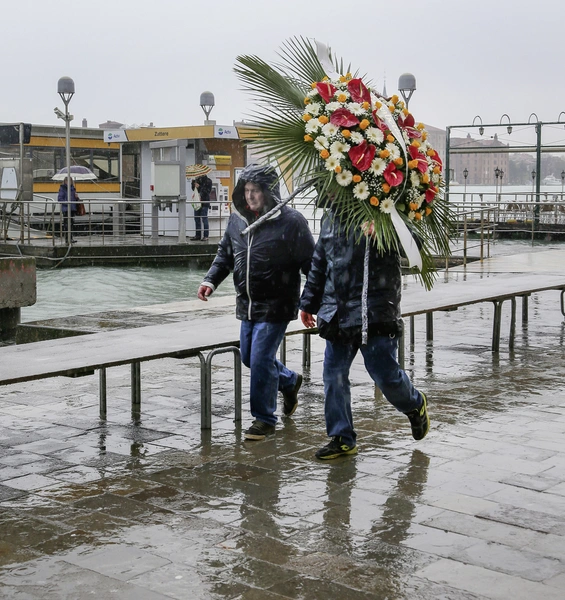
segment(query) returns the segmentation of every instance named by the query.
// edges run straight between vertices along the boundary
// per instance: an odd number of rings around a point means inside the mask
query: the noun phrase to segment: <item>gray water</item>
[[[206,273],[205,269],[190,269],[186,267],[79,267],[51,270],[37,270],[37,301],[34,306],[22,308],[21,321],[26,322],[92,313],[187,300],[195,300],[198,287]],[[501,240],[490,246],[490,256],[505,255],[539,251],[565,247],[563,243],[552,242],[546,243],[536,241],[534,247],[528,240]],[[232,280],[230,275],[215,292],[216,296],[233,295],[234,291]],[[480,254],[476,240],[469,252],[471,256]]]

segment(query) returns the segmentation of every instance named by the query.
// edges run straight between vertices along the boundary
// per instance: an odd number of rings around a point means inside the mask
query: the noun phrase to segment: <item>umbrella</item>
[[[191,178],[198,177],[205,175],[211,172],[211,168],[209,166],[200,164],[190,165],[186,166],[186,176]]]
[[[75,181],[88,181],[97,179],[97,177],[89,168],[82,166],[76,165],[70,166],[70,172],[71,178]],[[67,167],[59,170],[52,178],[52,180],[57,181],[63,181],[67,175]]]

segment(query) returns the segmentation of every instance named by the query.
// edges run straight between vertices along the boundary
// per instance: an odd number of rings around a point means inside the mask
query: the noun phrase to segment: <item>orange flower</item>
[[[321,115],[318,119],[321,124],[327,124],[329,121],[328,117],[324,115]]]
[[[429,156],[434,156],[435,152],[436,151],[432,149],[428,149],[426,153]]]
[[[386,158],[390,155],[390,151],[386,149],[382,149],[379,154],[380,158]]]
[[[328,76],[324,76],[322,79],[322,81],[329,81],[329,77]]]
[[[411,143],[411,145],[417,148],[419,148],[421,145],[419,141],[415,140],[414,139]]]
[[[388,107],[390,112],[393,113],[395,112],[395,106],[390,106]]]
[[[314,89],[316,89],[317,85],[317,82],[312,82],[311,84],[311,88]]]
[[[391,97],[391,101],[393,104],[397,104],[399,100],[399,97],[395,94]]]
[[[347,74],[346,72],[346,78],[347,80],[351,80],[352,79],[352,75],[349,71]]]
[[[429,175],[426,173],[425,172],[422,176],[422,182],[428,184],[430,180]]]
[[[339,165],[337,165],[334,170],[337,173],[341,173],[342,169],[343,168]]]
[[[416,127],[417,127],[418,130],[422,131],[425,127],[423,123],[418,123]]]
[[[406,109],[405,107],[402,111],[405,117],[406,116],[410,113],[409,112],[407,108]]]
[[[378,206],[379,204],[379,200],[377,197],[373,196],[370,199],[370,204],[373,206]]]
[[[362,107],[366,110],[369,109],[370,105],[370,103],[366,101],[362,103]]]
[[[307,122],[312,119],[312,115],[308,114],[304,114],[302,117],[303,121]]]
[[[370,125],[370,121],[366,119],[364,119],[360,122],[359,127],[363,130],[365,130]]]
[[[328,150],[325,149],[320,152],[320,157],[323,159],[327,159],[329,156],[330,155]]]
[[[388,183],[384,183],[382,187],[385,194],[388,194],[390,190],[390,185]]]
[[[348,138],[350,137],[351,133],[349,130],[345,129],[341,132],[343,136],[343,137]]]
[[[402,166],[404,161],[403,161],[402,157],[395,158],[393,162],[398,166]]]
[[[304,99],[304,104],[306,105],[310,103],[311,102],[310,98],[306,97]]]
[[[304,136],[304,141],[307,142],[312,142],[313,140],[313,138],[309,135],[308,134]]]
[[[346,76],[342,75],[339,77],[339,81],[342,83],[345,83],[347,80]]]
[[[375,107],[377,110],[381,108],[382,107],[382,103],[378,101],[375,102]]]
[[[414,202],[410,202],[409,206],[411,211],[416,211],[419,207],[418,208],[418,203]]]
[[[339,94],[337,98],[338,102],[342,103],[347,101],[347,96],[344,94]]]
[[[428,136],[427,132],[424,131],[422,134],[422,139],[425,140],[426,140]]]
[[[422,214],[420,212],[416,212],[414,216],[415,216],[415,220],[421,220],[422,218]]]
[[[411,169],[417,169],[418,163],[418,161],[416,160],[412,160],[408,162],[408,167]]]
[[[433,173],[436,174],[440,174],[441,170],[439,166],[435,166],[433,169]]]
[[[388,134],[386,137],[386,140],[391,143],[393,143],[395,139],[393,135],[392,134]]]
[[[432,212],[432,208],[428,207],[427,208],[426,206],[425,211],[426,216],[429,216]]]
[[[354,177],[352,178],[354,183],[359,183],[362,179],[362,177],[360,175],[356,174],[352,176]]]

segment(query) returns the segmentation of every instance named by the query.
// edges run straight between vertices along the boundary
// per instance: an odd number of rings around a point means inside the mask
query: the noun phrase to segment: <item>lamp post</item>
[[[54,109],[56,116],[65,121],[66,145],[66,161],[67,183],[67,243],[71,246],[72,235],[71,226],[72,222],[71,195],[70,151],[70,122],[74,119],[73,115],[69,114],[68,107],[70,101],[75,92],[75,85],[73,80],[69,77],[61,77],[58,81],[58,86],[57,91],[65,106],[65,112],[63,113],[57,108]]]
[[[499,178],[501,175],[501,170],[497,166],[494,171],[496,179],[495,192],[496,205],[496,209],[495,213],[496,217],[497,218],[499,210],[500,196],[499,189]]]
[[[414,75],[410,73],[404,73],[399,77],[398,86],[400,92],[403,98],[407,111],[408,109],[409,101],[413,93],[416,89],[416,80]]]
[[[561,173],[562,189],[562,193],[561,200],[563,203],[563,197],[565,182],[565,171],[564,169]]]
[[[464,178],[464,189],[463,206],[465,206],[466,199],[466,195],[467,179],[469,173],[467,168],[465,168],[463,172]]]

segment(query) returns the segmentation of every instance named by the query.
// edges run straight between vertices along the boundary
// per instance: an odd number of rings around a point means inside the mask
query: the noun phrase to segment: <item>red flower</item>
[[[427,203],[431,203],[434,199],[437,194],[438,190],[431,185],[428,188],[425,193],[425,198]]]
[[[413,115],[409,113],[404,119],[400,114],[399,119],[399,124],[406,132],[409,138],[414,139],[421,138],[422,136],[421,131],[414,127],[415,121]]]
[[[359,124],[359,120],[351,112],[344,108],[339,108],[333,112],[330,118],[330,122],[334,125],[344,127],[351,127]]]
[[[408,151],[412,160],[416,160],[418,164],[417,163],[417,168],[421,173],[425,173],[428,169],[428,164],[426,159],[424,155],[419,151],[417,147],[410,145],[408,147]]]
[[[404,173],[396,169],[394,163],[389,163],[385,169],[383,175],[387,183],[392,187],[398,186],[403,183],[404,177]]]
[[[353,100],[359,103],[367,102],[371,103],[371,98],[370,93],[366,86],[363,83],[361,79],[352,79],[348,82],[347,86]]]
[[[329,82],[318,82],[316,85],[316,89],[325,102],[328,103],[338,89]]]
[[[368,170],[374,158],[376,151],[376,146],[368,144],[365,139],[361,144],[354,146],[349,150],[348,154],[353,166],[362,172]]]
[[[441,167],[442,167],[442,163],[441,159],[438,154],[434,149],[434,153],[431,157],[431,159]]]
[[[387,125],[378,117],[377,112],[376,110],[372,112],[375,125],[382,131],[385,135],[389,133],[389,129]]]

